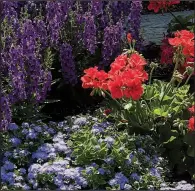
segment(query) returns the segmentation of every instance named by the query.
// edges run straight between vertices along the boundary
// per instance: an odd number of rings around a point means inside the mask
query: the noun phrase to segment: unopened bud
[[[181,128],[183,128],[184,124],[183,126],[183,123],[180,123],[178,127]]]
[[[189,76],[190,75],[194,72],[194,68],[190,66],[186,67],[186,72]]]
[[[151,62],[150,67],[156,69],[158,66],[158,64],[153,62]]]
[[[179,83],[182,82],[182,81],[184,77],[183,75],[176,70],[173,75],[174,80],[178,81]]]

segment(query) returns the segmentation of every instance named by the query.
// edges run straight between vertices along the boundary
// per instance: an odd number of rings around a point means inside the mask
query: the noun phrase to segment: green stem
[[[189,75],[184,85],[186,85],[190,79],[193,73]]]
[[[152,77],[153,72],[155,68],[153,67],[151,70],[149,80],[149,85],[151,85]]]
[[[178,67],[179,63],[177,60],[173,71],[173,72],[171,80],[172,81],[174,74]]]
[[[170,89],[169,87],[170,87],[173,81],[173,76],[171,80],[171,81],[167,84],[165,88],[164,93],[160,101],[160,106],[163,100],[165,95],[169,93]]]
[[[111,99],[115,101],[120,108],[121,108],[121,105],[116,99],[112,98],[112,97],[106,90],[102,90],[105,94],[109,96]]]

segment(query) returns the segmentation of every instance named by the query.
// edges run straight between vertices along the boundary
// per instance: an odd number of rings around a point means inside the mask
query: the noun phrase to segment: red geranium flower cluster
[[[183,54],[187,57],[194,57],[194,33],[191,32],[186,30],[180,30],[182,31],[178,31],[174,33],[175,37],[173,38],[169,38],[169,44],[175,47],[182,46],[183,50]]]
[[[108,74],[104,71],[102,70],[98,71],[98,67],[94,67],[93,69],[91,66],[91,68],[84,70],[85,75],[82,78],[81,76],[82,83],[83,81],[82,86],[84,88],[100,88],[106,90],[107,90],[107,84]]]
[[[164,9],[162,10],[167,10],[167,8],[175,4],[179,4],[180,2],[180,0],[151,0],[149,1],[148,10],[154,10],[155,13],[159,12],[159,10]]]
[[[84,71],[86,73],[85,74],[81,79],[83,83],[82,86],[84,88],[99,88],[105,90],[109,90],[111,94],[112,98],[119,99],[123,97],[128,98],[132,98],[133,100],[137,100],[141,97],[143,93],[143,89],[142,84],[144,81],[148,79],[148,75],[144,69],[144,65],[146,65],[146,61],[145,60],[142,56],[137,53],[133,53],[129,56],[125,54],[118,56],[115,60],[111,65],[111,70],[107,73],[102,70],[98,71],[97,67],[93,68],[90,68]]]
[[[170,45],[168,41],[168,38],[165,38],[162,40],[162,44],[160,48],[161,48],[161,58],[160,63],[163,64],[172,64],[173,60],[173,55],[174,51],[173,46]]]
[[[184,64],[180,66],[179,70],[183,75],[184,71],[185,73],[186,67],[190,66],[194,68],[194,33],[191,32],[186,30],[182,30],[174,33],[175,37],[173,38],[169,38],[168,40],[170,45],[177,48],[178,46],[182,47],[182,52],[186,59]]]
[[[188,124],[188,130],[191,131],[195,131],[195,117],[193,116],[192,117],[189,119]],[[190,108],[188,108],[189,111],[192,115],[194,115],[195,111],[195,105],[194,105]]]

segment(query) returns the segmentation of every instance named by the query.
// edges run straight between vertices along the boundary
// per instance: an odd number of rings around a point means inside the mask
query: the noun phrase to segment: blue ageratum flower
[[[36,126],[33,128],[36,132],[41,133],[43,131],[42,128],[43,127],[37,126]]]
[[[78,119],[77,117],[73,123],[75,125],[83,126],[84,125],[87,123],[87,119],[84,117],[79,117]]]
[[[99,174],[104,175],[106,171],[102,168],[99,168],[98,170]]]
[[[110,165],[114,163],[114,159],[110,157],[107,158],[103,160],[105,161],[105,162]]]
[[[4,165],[3,166],[4,169],[8,171],[10,171],[15,170],[13,169],[17,166],[13,165],[15,164],[9,161],[5,161]]]
[[[103,140],[108,144],[106,145],[110,148],[113,144],[115,140],[111,137],[107,137]]]
[[[145,150],[141,148],[138,148],[138,152],[142,154],[145,153]]]
[[[36,139],[37,137],[37,131],[36,133],[34,129],[29,129],[29,130],[26,136],[26,139]]]
[[[130,176],[133,180],[138,181],[140,180],[140,176],[136,173],[132,173]]]
[[[12,130],[11,131],[19,129],[18,128],[18,126],[14,123],[10,123],[8,127],[8,130]]]
[[[26,174],[26,169],[22,168],[20,168],[19,171],[22,175]]]
[[[150,169],[150,173],[153,177],[154,176],[158,178],[162,177],[161,176],[158,170],[159,169],[153,168]]]
[[[114,179],[112,179],[109,181],[109,185],[114,186],[120,185],[120,189],[124,189],[125,184],[129,182],[128,178],[125,176],[120,172],[121,173],[116,173]]]
[[[92,133],[96,134],[104,132],[104,130],[100,125],[96,124],[94,124],[91,131]]]
[[[19,138],[15,137],[14,137],[10,139],[10,141],[14,147],[16,147],[21,144],[21,140]]]

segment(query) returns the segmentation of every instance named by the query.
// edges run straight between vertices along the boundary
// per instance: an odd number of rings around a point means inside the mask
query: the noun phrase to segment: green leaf
[[[171,142],[177,138],[173,136],[171,136],[169,140],[163,143],[164,144],[170,143]]]
[[[194,158],[195,156],[195,147],[189,146],[187,151],[187,155]]]
[[[125,105],[124,108],[124,109],[128,110],[132,107],[132,103],[129,103]]]
[[[195,135],[190,132],[188,132],[184,137],[183,141],[187,143],[189,145],[194,146],[195,144]]]
[[[173,98],[172,97],[165,95],[163,99],[163,101],[169,100]]]
[[[158,109],[154,109],[153,113],[159,116],[166,117],[168,116],[168,112],[166,112],[162,109],[160,108],[156,108]]]

